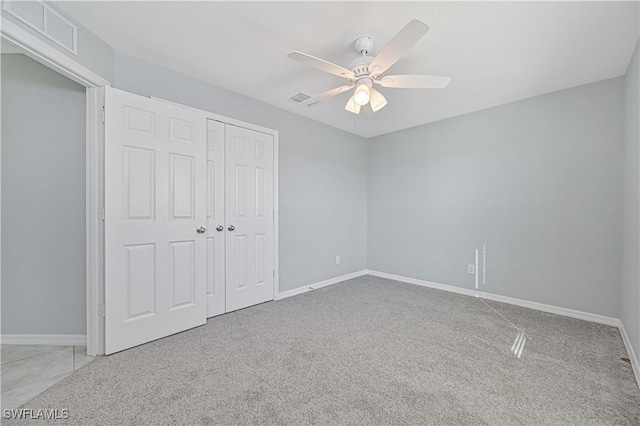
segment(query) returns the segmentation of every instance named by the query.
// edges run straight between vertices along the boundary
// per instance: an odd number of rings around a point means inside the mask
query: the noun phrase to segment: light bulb
[[[370,90],[367,84],[360,84],[356,89],[354,95],[354,99],[355,103],[361,106],[366,105],[370,100]]]
[[[360,105],[356,103],[353,95],[348,101],[345,107],[346,110],[356,114],[359,114],[361,107]]]
[[[387,103],[387,101],[381,93],[374,89],[371,89],[370,101],[370,105],[372,109],[373,112],[376,112],[384,107]]]

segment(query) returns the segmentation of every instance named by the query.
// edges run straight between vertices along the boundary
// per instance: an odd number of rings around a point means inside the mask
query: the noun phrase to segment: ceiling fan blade
[[[346,78],[352,80],[354,77],[354,73],[348,69],[324,60],[295,50],[287,55],[289,58],[304,64],[340,77]]]
[[[390,68],[394,64],[418,42],[430,28],[427,24],[419,20],[412,20],[380,51],[369,65],[369,69],[372,75],[380,75]]]
[[[352,85],[347,85],[343,86],[327,91],[315,96],[308,99],[300,103],[300,105],[309,106],[325,99],[335,96],[344,92],[354,87],[353,83]]]
[[[404,88],[427,89],[437,89],[446,87],[449,83],[451,79],[450,77],[425,75],[392,75],[384,77],[377,82],[383,87],[392,88]]]

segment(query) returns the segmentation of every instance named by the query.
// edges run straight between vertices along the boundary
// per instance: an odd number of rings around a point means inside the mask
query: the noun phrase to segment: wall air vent
[[[78,55],[77,40],[77,27],[71,23],[48,5],[41,1],[15,1],[5,0],[2,8],[12,16],[72,53],[77,56]]]
[[[297,94],[290,97],[289,99],[295,102],[299,103],[304,101],[312,97],[304,93],[301,92]]]

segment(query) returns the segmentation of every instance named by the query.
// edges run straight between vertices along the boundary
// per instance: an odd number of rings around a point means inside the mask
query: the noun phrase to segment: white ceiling
[[[364,137],[370,137],[546,93],[622,75],[626,70],[639,35],[639,2],[162,2],[55,2],[59,7],[116,49],[292,112]],[[342,79],[302,65],[286,58],[288,51],[299,50],[345,66],[356,56],[352,43],[361,35],[373,36],[378,48],[383,46],[413,18],[425,21],[432,29],[386,74],[429,74],[450,76],[453,80],[445,90],[381,89],[390,103],[376,114],[355,116],[343,109],[350,94],[345,93],[309,107],[304,107],[286,99],[300,91],[313,95],[344,84]]]

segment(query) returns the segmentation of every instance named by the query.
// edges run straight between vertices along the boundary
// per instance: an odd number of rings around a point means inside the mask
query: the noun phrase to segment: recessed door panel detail
[[[216,210],[216,178],[215,161],[208,161],[207,164],[207,218],[214,218]]]
[[[178,142],[193,144],[195,140],[195,124],[191,122],[186,121],[174,118],[169,118],[170,127],[169,132],[171,140]]]
[[[218,144],[218,139],[216,138],[220,138],[223,136],[217,133],[217,131],[212,129],[208,129],[207,134],[207,147],[208,151],[212,151],[215,152]]]
[[[216,250],[215,237],[208,237],[206,246],[207,272],[207,296],[215,295],[216,264]]]
[[[256,285],[264,285],[265,283],[266,261],[265,254],[265,246],[266,236],[263,234],[257,234],[255,238],[255,247],[256,253],[255,262],[256,266],[255,267]]]
[[[246,146],[247,142],[246,138],[242,137],[236,137],[235,140],[235,153],[238,155],[244,155],[246,151]]]
[[[247,194],[247,180],[246,182],[247,167],[243,165],[235,165],[235,203],[236,207],[235,209],[236,217],[240,218],[246,216]]]
[[[265,141],[259,140],[256,143],[255,151],[255,155],[257,159],[264,159],[265,157]]]
[[[170,154],[170,197],[171,219],[175,220],[184,219],[194,219],[195,201],[195,185],[194,178],[195,170],[194,165],[195,161],[194,157],[174,154]]]
[[[155,114],[152,112],[128,106],[124,106],[123,110],[124,114],[124,131],[130,133],[152,137],[155,137]]]
[[[258,167],[255,170],[255,213],[256,217],[265,217],[265,208],[266,186],[266,169]]]
[[[195,287],[195,241],[181,241],[179,242],[173,242],[169,243],[170,249],[169,267],[170,271],[170,286],[172,298],[171,309],[180,308],[194,303]]]
[[[124,151],[124,216],[125,220],[153,220],[155,216],[155,155],[154,151],[150,150],[125,146]]]
[[[130,321],[142,317],[146,317],[155,313],[156,282],[155,275],[155,244],[137,244],[124,246],[124,272],[125,270],[124,278],[127,296],[125,299],[126,305],[125,309],[126,315],[125,321]]]
[[[236,289],[243,289],[247,287],[247,269],[248,265],[247,258],[247,239],[246,235],[235,236],[235,246],[236,276],[237,284]]]

